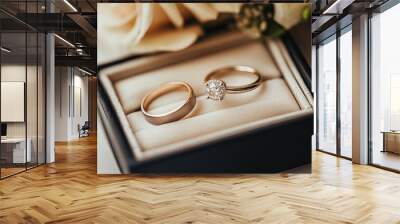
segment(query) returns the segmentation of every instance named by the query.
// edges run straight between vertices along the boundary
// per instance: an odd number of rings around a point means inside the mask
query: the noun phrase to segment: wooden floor
[[[2,179],[4,177],[10,176],[17,173],[25,171],[27,169],[24,167],[22,168],[0,168],[1,170],[1,175]]]
[[[1,178],[5,178],[9,176],[14,175],[18,173],[26,171],[26,169],[32,169],[36,167],[37,166],[36,162],[35,164],[31,163],[27,163],[27,167],[25,167],[25,164],[20,164],[16,165],[19,167],[12,167],[0,168],[1,170]]]
[[[375,150],[373,153],[373,162],[378,165],[391,168],[391,169],[400,170],[400,154],[396,154],[391,152],[383,152],[379,150]]]
[[[372,167],[353,165],[348,161],[317,152],[313,153],[313,174],[238,175],[184,176],[96,176],[96,139],[92,137],[80,141],[57,145],[56,155],[57,163],[40,167],[0,181],[0,223],[166,223],[371,223],[376,224],[385,223],[400,223],[400,175]]]

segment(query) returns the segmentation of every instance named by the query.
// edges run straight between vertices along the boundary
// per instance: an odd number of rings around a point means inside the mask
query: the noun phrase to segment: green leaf
[[[311,16],[311,10],[309,6],[308,6],[304,7],[304,8],[302,12],[302,19],[303,21],[307,21]]]
[[[285,29],[278,23],[274,20],[268,20],[268,25],[269,25],[267,30],[263,33],[264,36],[277,37],[278,37],[285,33]]]

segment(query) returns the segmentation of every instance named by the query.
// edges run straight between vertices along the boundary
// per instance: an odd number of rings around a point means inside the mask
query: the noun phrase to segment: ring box
[[[257,40],[251,39],[239,31],[232,30],[208,35],[189,48],[176,52],[163,53],[120,61],[107,66],[102,66],[99,72],[98,111],[113,152],[122,173],[270,173],[279,172],[311,164],[311,136],[313,132],[313,97],[311,93],[310,70],[289,35],[285,34],[282,38]],[[171,123],[155,126],[144,122],[140,109],[140,100],[147,92],[168,81],[185,81],[192,85],[198,100],[198,110],[187,118]],[[255,90],[247,93],[228,96],[225,103],[207,101],[203,87],[202,79],[209,71],[229,65],[247,65],[255,68],[264,76],[264,83]],[[168,101],[160,103],[158,107],[167,107],[178,104],[183,99],[173,98]]]

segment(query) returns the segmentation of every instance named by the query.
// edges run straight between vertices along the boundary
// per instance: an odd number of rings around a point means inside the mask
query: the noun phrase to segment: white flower
[[[300,22],[302,18],[302,14],[305,7],[309,7],[309,4],[305,3],[274,3],[274,9],[275,13],[274,16],[274,20],[284,27],[287,30],[294,26]]]
[[[176,51],[187,47],[194,43],[203,32],[200,24],[194,24],[186,25],[185,22],[194,18],[199,22],[204,22],[217,19],[219,13],[224,12],[233,13],[237,13],[240,9],[241,4],[237,3],[100,3],[98,6],[98,33],[99,61],[105,60],[122,56],[141,53],[148,53],[158,51]]]

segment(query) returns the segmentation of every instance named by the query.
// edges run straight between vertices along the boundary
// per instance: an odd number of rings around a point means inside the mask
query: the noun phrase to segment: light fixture
[[[63,0],[65,4],[69,6],[74,12],[78,12],[78,10],[67,0]]]
[[[356,0],[337,0],[327,8],[324,10],[322,14],[326,15],[327,14],[342,14],[344,9],[346,8],[354,2]]]
[[[76,51],[77,54],[81,56],[88,56],[87,52],[83,51],[85,50],[81,48],[77,48]]]
[[[79,70],[84,73],[90,76],[94,75],[93,74],[79,67],[78,66],[78,70]]]
[[[58,39],[62,41],[66,44],[73,48],[75,48],[75,45],[65,39],[60,36],[56,34],[53,35],[58,38]]]
[[[0,47],[1,51],[3,51],[7,53],[10,53],[12,51],[4,47],[1,47],[1,49]]]

